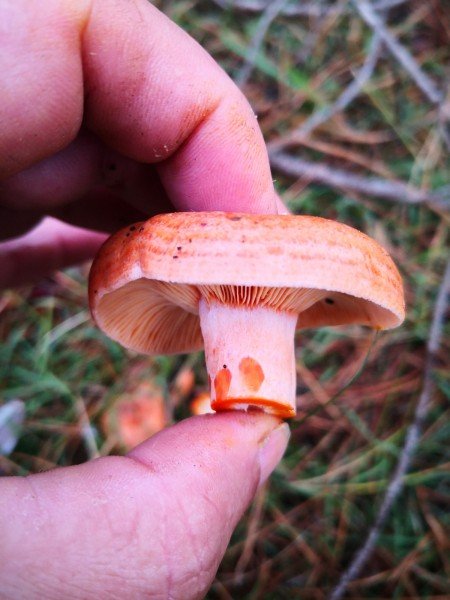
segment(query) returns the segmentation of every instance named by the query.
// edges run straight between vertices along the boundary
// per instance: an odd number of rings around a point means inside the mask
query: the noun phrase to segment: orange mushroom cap
[[[177,213],[157,216],[144,223],[133,225],[112,236],[101,249],[92,267],[90,279],[90,303],[93,316],[102,330],[128,348],[147,353],[167,353],[186,352],[205,348],[205,359],[210,382],[211,405],[214,410],[243,409],[253,406],[280,417],[294,416],[296,407],[295,382],[294,335],[296,327],[358,323],[381,329],[397,326],[405,318],[401,277],[388,254],[375,242],[360,232],[341,224],[315,217],[284,215],[250,215],[223,213]]]
[[[91,269],[89,291],[91,311],[98,326],[112,338],[131,349],[146,353],[166,354],[198,350],[204,346],[198,315],[200,297],[234,306],[254,307],[261,306],[298,314],[297,327],[301,328],[344,324],[361,324],[380,329],[394,328],[403,321],[405,313],[402,282],[397,269],[386,251],[376,242],[364,234],[343,224],[317,217],[289,215],[253,215],[215,212],[195,212],[159,215],[121,230],[106,241],[99,252]]]

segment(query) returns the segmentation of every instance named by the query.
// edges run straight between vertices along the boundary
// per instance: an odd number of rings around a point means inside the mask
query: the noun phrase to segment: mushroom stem
[[[294,346],[294,337],[297,320],[296,314],[264,307],[250,308],[230,306],[201,298],[199,305],[200,324],[204,340],[206,365],[210,381],[212,408],[217,411],[229,409],[246,409],[250,406],[258,407],[269,413],[285,418],[295,415],[296,385]]]

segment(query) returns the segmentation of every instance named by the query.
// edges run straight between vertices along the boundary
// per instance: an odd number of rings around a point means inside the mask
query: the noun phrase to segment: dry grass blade
[[[427,352],[422,391],[415,412],[413,421],[408,430],[404,446],[393,477],[389,485],[375,521],[363,545],[357,553],[348,568],[341,577],[337,585],[329,596],[330,600],[338,600],[343,597],[349,583],[356,578],[374,550],[380,532],[390,513],[392,507],[402,490],[404,477],[408,470],[414,453],[417,447],[424,421],[428,411],[434,389],[433,374],[434,362],[440,346],[445,315],[447,307],[447,299],[450,293],[450,259],[447,264],[443,279],[436,300],[432,323],[430,329],[427,346]]]
[[[254,13],[259,13],[268,9],[271,4],[271,0],[214,0],[221,8],[228,9],[237,9]],[[283,7],[282,12],[284,15],[295,16],[319,16],[323,10],[322,2],[296,3],[292,2],[289,6]]]
[[[235,79],[236,83],[242,88],[247,82],[252,72],[261,46],[268,30],[271,24],[277,17],[283,8],[290,0],[275,0],[275,2],[268,4],[260,20],[257,28],[249,46],[246,59]]]
[[[241,579],[243,574],[248,566],[250,562],[254,547],[257,540],[260,523],[263,512],[266,492],[266,488],[264,486],[257,494],[251,510],[251,513],[249,517],[248,529],[242,552],[235,568],[235,577],[238,582]]]
[[[100,457],[100,453],[98,449],[92,424],[82,398],[78,398],[75,405],[79,416],[79,424],[81,437],[84,442],[87,454],[90,460]]]

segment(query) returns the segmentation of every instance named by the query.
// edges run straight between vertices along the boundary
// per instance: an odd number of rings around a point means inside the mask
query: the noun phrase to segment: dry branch
[[[382,46],[381,37],[376,33],[374,33],[369,51],[362,67],[356,74],[352,82],[347,86],[334,103],[315,112],[306,120],[300,128],[293,132],[293,135],[300,135],[298,136],[308,135],[315,129],[337,113],[346,109],[349,104],[359,95],[363,87],[371,77],[373,73],[379,57]]]
[[[402,181],[391,181],[380,178],[371,178],[353,174],[340,169],[333,169],[327,166],[309,161],[276,151],[271,151],[270,156],[272,167],[288,175],[312,181],[317,181],[338,189],[349,190],[367,195],[371,195],[406,204],[416,204],[425,203],[434,210],[446,212],[450,210],[450,189],[444,188],[440,191],[427,191],[412,186]]]
[[[352,0],[361,17],[366,23],[381,39],[394,57],[403,67],[428,99],[432,103],[438,105],[443,101],[443,93],[438,89],[433,81],[423,72],[407,49],[397,41],[397,39],[387,29],[382,19],[376,12],[373,5],[367,0]]]
[[[282,9],[281,13],[286,16],[313,17],[319,17],[326,11],[330,11],[334,9],[333,3],[326,3],[322,1],[316,1],[314,2],[293,2]],[[217,5],[224,9],[236,9],[252,13],[260,13],[267,9],[273,0],[213,0]],[[411,0],[378,0],[374,5],[374,9],[381,12],[409,2]]]
[[[271,24],[278,16],[283,8],[290,0],[276,0],[269,4],[261,17],[254,35],[249,45],[245,62],[235,78],[235,82],[241,87],[245,85],[249,78],[253,69],[261,46],[268,30]]]

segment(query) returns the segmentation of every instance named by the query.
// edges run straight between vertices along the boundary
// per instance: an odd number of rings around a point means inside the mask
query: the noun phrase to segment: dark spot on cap
[[[177,246],[177,250],[180,251],[181,251],[182,247],[183,246]]]
[[[178,259],[178,257],[179,256],[175,255],[174,254],[173,259]]]
[[[240,216],[231,216],[226,218],[230,219],[228,220],[235,221],[239,221],[243,218]]]
[[[136,228],[137,227],[133,225],[129,227],[130,231],[134,231]]]
[[[336,302],[331,298],[325,298],[325,303],[329,304],[330,305],[334,304]]]
[[[143,232],[144,231],[144,227],[140,227],[139,232]]]
[[[226,369],[227,367],[226,363],[225,365],[224,363],[223,368]]]
[[[130,234],[128,231],[126,234],[126,237],[129,237],[130,235]]]
[[[95,294],[99,292],[98,291],[96,288],[94,291]]]
[[[207,226],[207,223],[203,222],[202,223],[201,221],[200,226],[204,227]]]
[[[188,241],[190,242],[188,243],[192,243],[192,239],[190,237]]]

